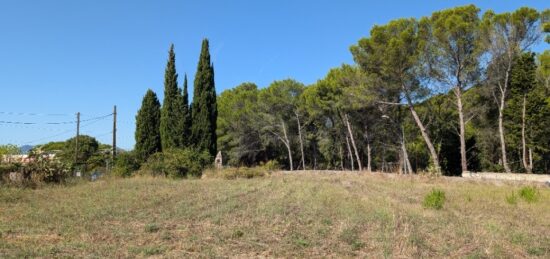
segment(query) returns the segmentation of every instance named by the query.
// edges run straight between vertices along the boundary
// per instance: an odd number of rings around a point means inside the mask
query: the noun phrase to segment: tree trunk
[[[504,91],[501,91],[501,98],[499,108],[498,127],[500,140],[501,148],[501,157],[503,166],[506,173],[510,173],[511,171],[508,164],[507,160],[506,149],[506,145],[504,135],[503,116],[505,101],[505,96]]]
[[[341,170],[344,171],[344,162],[343,153],[342,146],[340,143],[339,148],[339,152],[340,160]]]
[[[286,145],[288,153],[290,166],[290,171],[293,171],[293,162],[291,149],[290,144],[286,130],[286,127],[284,121],[281,121],[281,125],[283,129],[284,137],[285,140],[284,143]]]
[[[461,162],[461,166],[462,172],[463,174],[467,172],[468,172],[467,163],[466,149],[465,138],[465,126],[463,109],[462,100],[461,86],[457,85],[455,88],[455,93],[457,100],[457,107],[459,118],[459,132],[460,146]]]
[[[424,126],[416,112],[413,106],[411,101],[407,98],[407,100],[409,103],[409,110],[410,110],[415,121],[421,132],[421,134],[429,150],[432,161],[434,165],[436,174],[440,174],[441,173],[439,161],[438,156],[433,145],[431,140]]]
[[[316,170],[317,168],[317,140],[316,138],[313,147],[313,170]]]
[[[521,127],[522,141],[522,159],[523,165],[527,173],[531,173],[531,169],[529,165],[526,145],[525,130],[526,122],[525,124],[526,118],[526,97],[525,93],[523,97],[522,112],[522,123]]]
[[[405,174],[406,172],[406,168],[405,155],[403,149],[403,143],[401,143],[401,151],[399,153],[399,167],[398,174]],[[395,165],[394,167],[396,167]]]
[[[351,166],[351,170],[354,171],[354,164],[353,155],[350,145],[348,136],[346,134],[346,144],[348,151],[348,155],[350,160]]]
[[[532,150],[533,149],[529,148],[529,171],[532,172],[533,166],[533,161]]]
[[[402,144],[403,160],[404,174],[408,174],[412,173],[412,169],[406,148],[405,137],[404,130],[402,127]]]
[[[349,120],[349,118],[347,114],[345,114],[345,120],[350,137],[351,142],[354,150],[358,165],[359,169],[359,171],[362,171],[362,166],[360,157],[355,143],[353,135],[351,126]]]
[[[367,160],[368,158],[367,165],[367,172],[371,172],[371,148],[369,138],[368,132],[368,128],[366,126],[365,129],[365,137],[367,144]]]
[[[504,132],[503,120],[504,114],[503,116],[505,106],[506,96],[509,80],[509,76],[512,64],[511,57],[506,70],[504,81],[504,85],[499,87],[501,93],[498,122],[501,147],[502,162],[506,173],[511,173],[511,171],[507,160],[506,147]]]
[[[296,117],[298,126],[299,140],[301,152],[302,168],[302,170],[304,170],[306,169],[305,164],[305,158],[304,153],[303,142],[301,130],[301,126],[299,116],[297,112],[295,112]]]
[[[382,155],[382,172],[386,172],[387,170],[386,153],[386,148],[387,147],[383,146]]]

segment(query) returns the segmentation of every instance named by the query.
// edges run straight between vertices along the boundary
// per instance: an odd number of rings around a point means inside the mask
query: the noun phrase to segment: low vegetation
[[[257,177],[261,177],[268,176],[269,172],[261,168],[256,168],[240,167],[238,168],[212,169],[206,170],[204,174],[204,178],[219,178],[228,180],[241,178],[248,179]]]
[[[532,257],[549,258],[550,251],[550,202],[550,189],[545,187],[526,187],[515,184],[470,181],[458,178],[429,178],[414,176],[403,177],[385,174],[327,173],[265,173],[264,177],[236,177],[232,180],[206,177],[199,180],[174,180],[162,177],[102,178],[97,181],[64,186],[48,185],[37,189],[0,187],[0,257],[140,257],[151,256],[174,257],[363,257],[488,257],[503,258]],[[427,194],[435,201],[441,201],[444,193],[445,203],[439,210],[424,207],[424,200]],[[224,174],[248,174],[248,169],[222,170]],[[517,203],[511,207],[506,198],[512,192],[517,198]],[[532,193],[537,197],[538,202],[524,202]]]
[[[438,210],[442,209],[446,198],[445,196],[445,192],[439,189],[433,189],[429,194],[425,196],[424,200],[423,205],[426,208],[430,208]]]

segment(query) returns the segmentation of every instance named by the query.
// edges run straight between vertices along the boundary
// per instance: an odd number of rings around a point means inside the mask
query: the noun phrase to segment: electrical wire
[[[33,140],[26,142],[23,143],[25,144],[29,144],[36,143],[36,142],[44,140],[49,139],[63,135],[75,131],[75,129],[70,129],[57,134],[46,137],[41,138]],[[95,120],[88,123],[84,124],[80,126],[81,129],[96,123],[108,117],[113,114],[109,114],[109,115],[102,116],[94,118]],[[87,120],[85,121],[89,121],[91,120]]]
[[[14,115],[17,116],[74,116],[74,114],[55,114],[37,113],[33,113],[15,112],[10,112],[0,111],[0,114],[2,114],[14,116]]]
[[[47,122],[43,123],[35,122],[30,122],[12,121],[8,121],[0,120],[0,124],[7,124],[26,125],[32,125],[43,124],[52,125],[71,124],[75,124],[79,121],[74,121],[54,122]],[[97,120],[105,118],[113,115],[113,113],[112,113],[110,114],[109,114],[92,118],[83,120],[80,120],[80,122],[83,122]]]

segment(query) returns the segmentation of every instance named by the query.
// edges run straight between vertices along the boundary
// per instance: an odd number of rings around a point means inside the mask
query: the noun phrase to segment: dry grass
[[[220,179],[175,180],[147,178],[114,179],[69,186],[51,186],[35,190],[0,187],[0,257],[144,257],[149,256],[172,257],[365,257],[509,257],[550,257],[550,188],[538,187],[538,202],[528,203],[520,199],[514,204],[509,204],[505,198],[522,187],[505,183],[479,182],[443,178],[437,179],[349,173],[333,174],[288,174],[276,173],[262,178],[226,180]],[[425,209],[422,205],[425,195],[435,188],[445,191],[446,200],[442,210]]]

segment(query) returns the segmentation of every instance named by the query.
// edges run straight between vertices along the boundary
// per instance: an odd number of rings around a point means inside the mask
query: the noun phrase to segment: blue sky
[[[272,1],[197,1],[117,1],[113,0],[89,1],[59,0],[46,1],[2,0],[0,6],[0,122],[31,122],[37,124],[12,124],[0,123],[0,144],[38,144],[55,140],[64,140],[74,135],[74,114],[81,111],[83,121],[111,113],[113,105],[118,105],[118,146],[131,150],[134,144],[134,120],[142,98],[149,87],[162,97],[164,71],[170,42],[175,44],[177,70],[183,83],[183,74],[187,73],[192,87],[202,39],[209,38],[215,70],[217,93],[244,82],[253,82],[262,87],[277,79],[293,78],[306,84],[310,84],[323,77],[330,68],[353,61],[348,47],[367,35],[373,24],[383,24],[395,18],[426,16],[439,9],[473,3],[483,10],[492,9],[497,12],[510,11],[522,6],[529,6],[540,10],[550,7],[547,1],[361,1],[325,1],[321,0],[301,1],[282,0]],[[111,117],[82,123],[81,133],[97,137],[101,142],[110,143]],[[540,44],[535,50],[541,51],[545,46]],[[46,124],[52,122],[69,122],[60,124]]]

